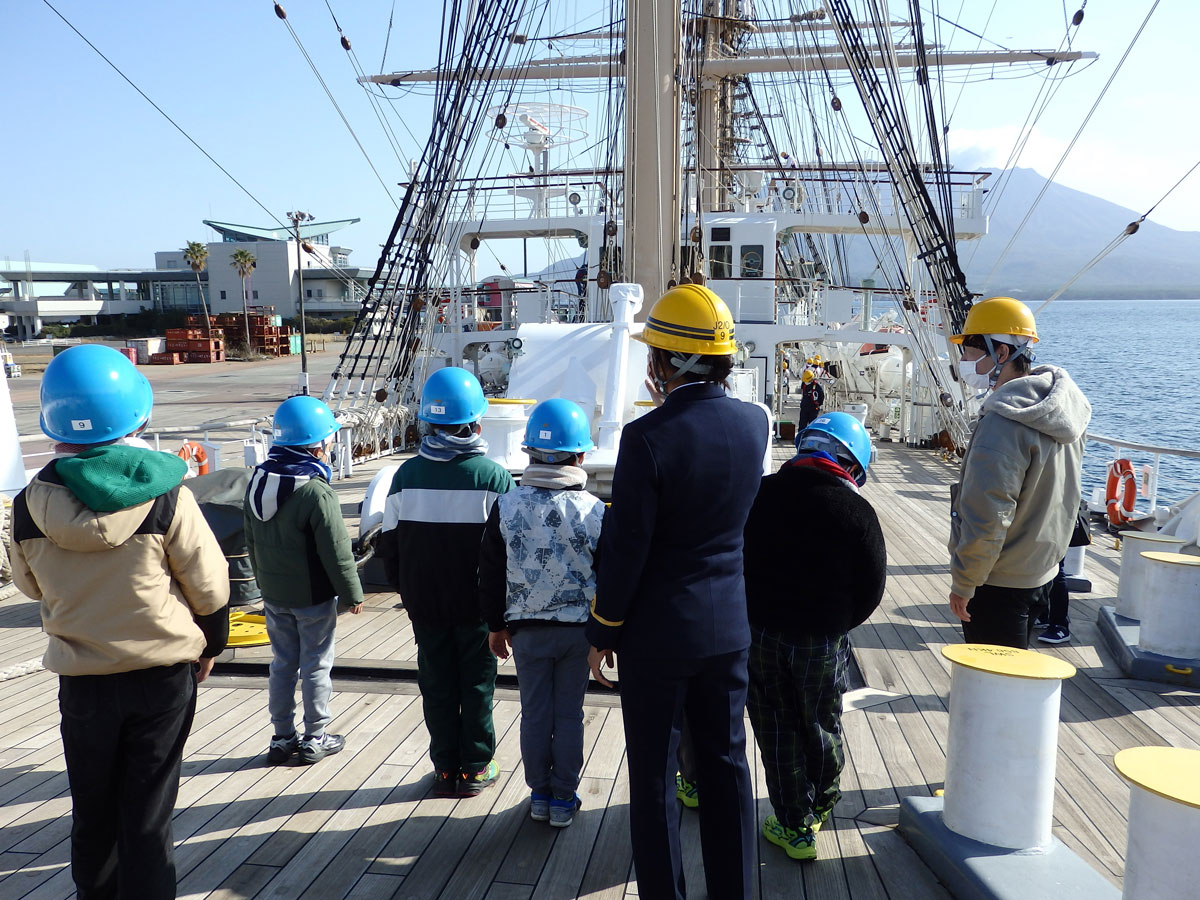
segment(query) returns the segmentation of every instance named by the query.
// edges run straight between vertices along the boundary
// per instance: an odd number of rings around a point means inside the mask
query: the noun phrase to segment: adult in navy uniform
[[[750,642],[743,575],[743,527],[758,490],[769,429],[764,411],[726,396],[723,386],[736,348],[730,312],[723,301],[704,286],[686,284],[668,291],[653,307],[640,339],[650,346],[649,375],[666,399],[660,407],[624,427],[613,478],[612,499],[601,533],[596,596],[587,628],[593,674],[602,682],[601,665],[619,653],[621,696],[629,766],[631,834],[639,895],[647,900],[685,897],[679,838],[679,809],[674,798],[681,719],[685,713],[696,745],[697,778],[703,786],[700,828],[708,895],[715,900],[751,896],[755,830],[753,793],[745,752],[744,713],[748,686],[747,653]]]

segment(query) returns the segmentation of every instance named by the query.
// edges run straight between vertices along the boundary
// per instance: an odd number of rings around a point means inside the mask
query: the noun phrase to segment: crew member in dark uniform
[[[703,786],[700,827],[708,896],[724,900],[751,896],[756,829],[753,791],[745,754],[744,712],[748,686],[747,653],[750,642],[743,575],[743,527],[758,490],[769,429],[766,415],[755,406],[727,397],[722,385],[730,370],[735,346],[731,314],[723,300],[702,285],[686,284],[670,290],[654,305],[640,339],[650,346],[649,375],[666,398],[663,405],[624,427],[613,478],[612,501],[601,533],[596,598],[587,627],[592,671],[602,682],[601,665],[619,653],[621,695],[629,768],[631,833],[639,896],[648,900],[685,897],[675,795],[681,720],[685,712],[696,749],[697,778]]]
[[[824,391],[812,369],[806,369],[802,376],[800,421],[797,433],[801,431],[820,415],[824,400]]]

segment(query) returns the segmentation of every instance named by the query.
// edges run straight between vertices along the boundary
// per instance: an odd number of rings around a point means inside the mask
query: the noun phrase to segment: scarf
[[[488,445],[481,435],[473,433],[463,437],[457,436],[441,431],[434,431],[423,436],[418,451],[418,455],[437,462],[448,462],[459,458],[486,454]]]
[[[843,480],[847,485],[857,493],[861,491],[855,481],[836,461],[833,457],[822,451],[813,451],[798,454],[784,464],[781,468],[795,467],[812,467],[836,476]]]
[[[331,467],[301,448],[276,445],[271,448],[267,460],[255,468],[247,492],[252,512],[260,521],[268,521],[274,516],[290,496],[312,478],[321,478],[329,483],[332,475]]]
[[[521,485],[549,489],[582,489],[586,484],[588,476],[584,469],[575,466],[532,463],[525,468],[521,478]]]

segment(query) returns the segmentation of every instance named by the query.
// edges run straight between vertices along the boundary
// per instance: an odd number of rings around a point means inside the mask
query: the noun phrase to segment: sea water
[[[1200,300],[1146,300],[1116,301],[1058,300],[1036,315],[1040,341],[1035,346],[1037,362],[1065,367],[1092,403],[1093,415],[1089,431],[1117,439],[1158,446],[1200,450]],[[1177,501],[1200,489],[1200,460],[1165,455],[1161,457],[1158,498],[1161,505]],[[1084,461],[1084,497],[1091,497],[1093,487],[1105,485],[1108,463],[1118,456],[1129,458],[1141,482],[1142,465],[1152,465],[1153,455],[1089,442]],[[1146,500],[1139,500],[1139,508],[1146,508]]]

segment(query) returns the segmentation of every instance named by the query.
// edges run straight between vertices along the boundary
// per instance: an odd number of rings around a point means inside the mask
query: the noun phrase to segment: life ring
[[[205,448],[198,442],[186,441],[176,454],[188,464],[189,472],[188,477],[209,474],[210,468],[207,454]],[[193,463],[196,467],[196,472],[192,471]]]
[[[1122,458],[1110,463],[1106,487],[1106,509],[1109,520],[1115,525],[1124,525],[1134,517],[1137,492],[1136,480],[1130,460]]]

